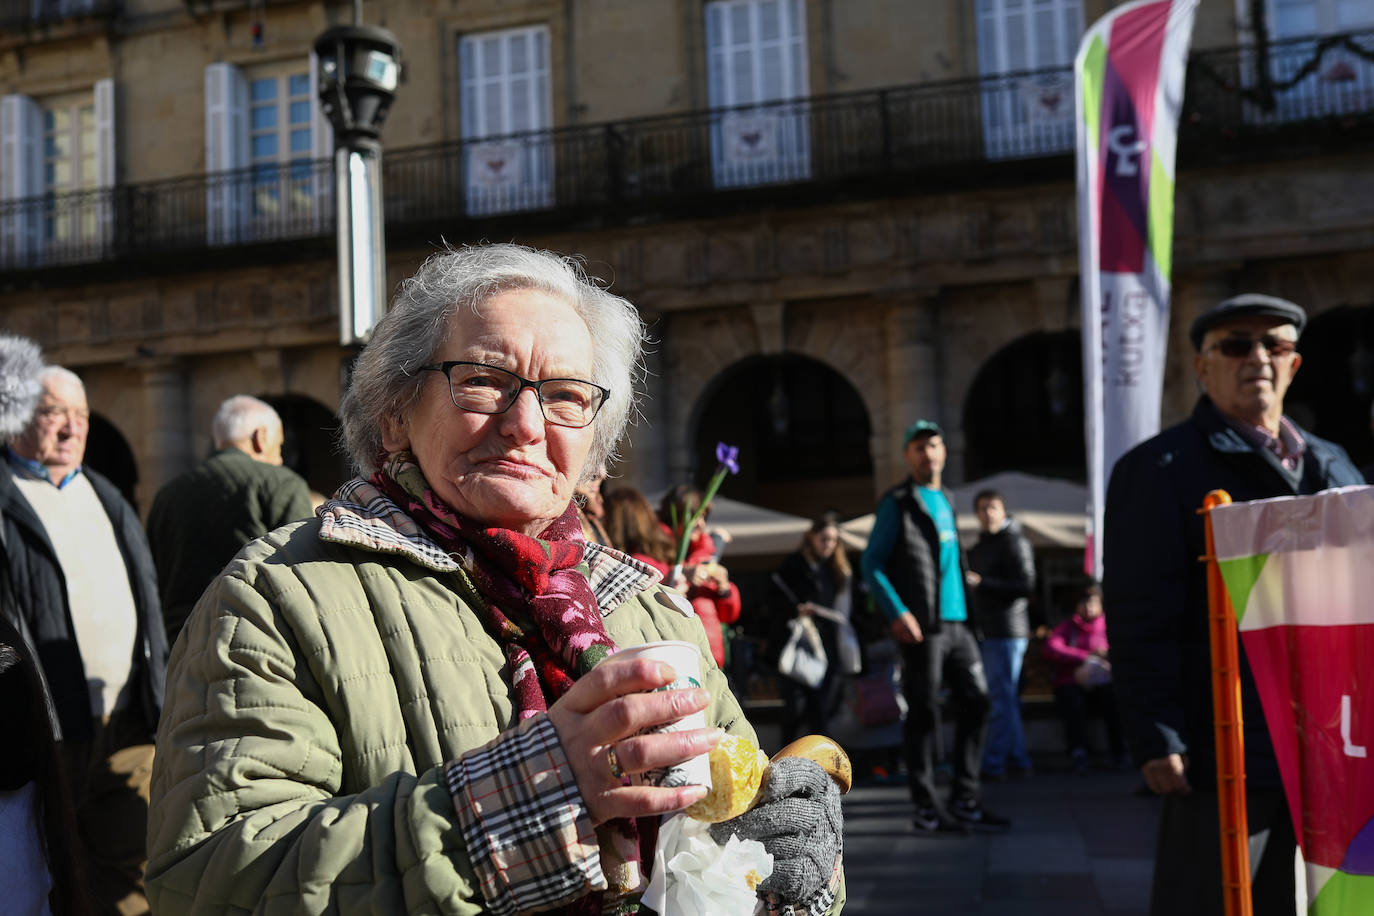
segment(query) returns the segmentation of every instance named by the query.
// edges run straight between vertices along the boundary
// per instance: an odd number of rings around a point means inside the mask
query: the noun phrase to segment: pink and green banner
[[[1182,103],[1188,49],[1198,0],[1142,0],[1115,8],[1086,31],[1075,61],[1077,132],[1077,171],[1087,452],[1092,510],[1086,571],[1100,579],[1102,516],[1106,484],[1116,460],[1133,446],[1158,431],[1169,317],[1176,138],[1176,129]]]
[[[1304,497],[1289,497],[1221,506],[1211,512],[1218,564],[1236,614],[1242,644],[1258,688],[1306,869],[1309,916],[1365,916],[1374,912],[1374,732],[1374,487],[1349,487]]]

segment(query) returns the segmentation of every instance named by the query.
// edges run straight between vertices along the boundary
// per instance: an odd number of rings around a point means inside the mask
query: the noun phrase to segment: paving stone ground
[[[985,806],[1014,820],[1011,828],[1002,834],[918,835],[912,827],[912,809],[905,786],[863,779],[846,798],[845,857],[849,896],[846,912],[871,916],[919,914],[927,916],[1144,916],[1148,902],[1157,801],[1132,794],[1141,781],[1138,773],[1098,770],[1080,776],[1060,769],[1062,761],[1048,758],[1028,777],[984,786]]]

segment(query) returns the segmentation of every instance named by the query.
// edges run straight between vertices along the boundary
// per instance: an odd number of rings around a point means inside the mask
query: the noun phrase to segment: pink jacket
[[[1052,680],[1053,686],[1063,686],[1075,683],[1074,674],[1076,668],[1091,654],[1097,651],[1105,652],[1109,649],[1105,618],[1102,614],[1090,621],[1075,614],[1055,626],[1044,647],[1044,655],[1052,663],[1054,671]]]

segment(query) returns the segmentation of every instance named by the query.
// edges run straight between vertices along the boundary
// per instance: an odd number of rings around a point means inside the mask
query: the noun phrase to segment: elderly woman
[[[707,752],[727,732],[753,737],[685,602],[643,564],[583,539],[571,499],[577,484],[611,457],[632,409],[643,330],[633,306],[593,285],[572,261],[515,246],[499,245],[437,254],[409,279],[357,362],[341,411],[344,437],[361,476],[344,485],[314,520],[284,527],[248,545],[204,594],[172,656],[153,781],[147,890],[157,912],[509,913],[551,909],[581,913],[634,913],[645,879],[659,817],[704,796],[704,788],[637,785],[630,777]],[[775,854],[775,874],[759,889],[773,903],[837,911],[843,897],[838,853],[838,801],[820,767],[802,760],[756,810],[736,822]],[[661,662],[614,659],[616,648],[661,639],[690,640],[701,654],[702,688],[665,690],[675,673]],[[646,731],[700,710],[710,728],[666,733]]]

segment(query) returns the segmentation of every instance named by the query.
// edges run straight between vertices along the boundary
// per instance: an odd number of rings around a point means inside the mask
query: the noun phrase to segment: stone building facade
[[[737,441],[752,462],[736,485],[737,496],[791,511],[860,514],[900,475],[899,434],[917,416],[936,419],[947,429],[953,482],[1005,467],[1082,477],[1078,262],[1067,65],[1082,29],[1113,5],[1105,0],[576,0],[406,0],[363,4],[363,21],[392,29],[405,49],[405,79],[386,127],[388,279],[393,286],[441,244],[507,239],[585,256],[589,269],[640,307],[655,339],[640,417],[616,474],[648,491],[706,472],[715,440]],[[308,49],[322,29],[349,19],[348,4],[88,0],[75,6],[19,5],[25,13],[0,28],[0,91],[7,115],[0,147],[0,327],[38,339],[49,358],[82,374],[97,418],[92,463],[107,462],[145,509],[157,488],[209,448],[209,419],[221,399],[242,391],[270,398],[289,421],[292,459],[323,493],[347,473],[329,438],[349,353],[338,344],[327,133],[315,111]],[[1264,2],[1204,3],[1198,15],[1177,185],[1173,319],[1163,422],[1180,419],[1195,399],[1186,329],[1194,314],[1232,292],[1260,289],[1308,306],[1319,350],[1304,349],[1313,383],[1293,391],[1301,417],[1369,461],[1368,407],[1374,388],[1374,41],[1370,22],[1341,20],[1352,5],[1310,0],[1311,21],[1289,22]],[[1275,67],[1318,61],[1311,74],[1263,105],[1247,46],[1293,36],[1274,45]],[[35,141],[47,172],[15,164]],[[1342,41],[1301,40],[1307,28]]]

